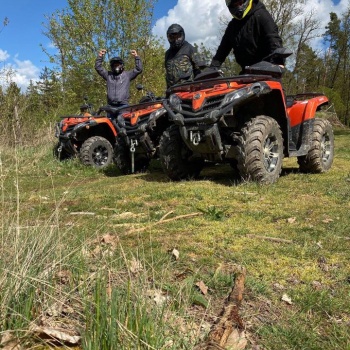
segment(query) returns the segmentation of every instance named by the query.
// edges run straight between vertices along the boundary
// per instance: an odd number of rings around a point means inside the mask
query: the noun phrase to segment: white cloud
[[[13,68],[14,72],[13,80],[23,91],[29,84],[30,80],[37,81],[39,78],[40,69],[34,65],[31,61],[27,60],[21,61],[16,58],[14,60],[15,64]]]
[[[224,1],[214,2],[211,0],[203,0],[199,2],[198,0],[179,0],[176,6],[172,9],[168,11],[168,15],[159,19],[156,23],[153,29],[153,34],[163,38],[166,40],[166,32],[169,26],[174,23],[178,23],[184,28],[187,41],[193,44],[195,43],[199,44],[203,43],[207,48],[215,48],[218,46],[221,35],[220,34],[220,23],[219,18],[223,16],[230,16]]]
[[[38,81],[39,79],[40,69],[34,65],[31,61],[27,60],[22,61],[15,57],[12,62],[6,62],[2,69],[1,74],[0,85],[5,87],[11,82],[15,82],[20,89],[24,92],[28,86],[31,80],[34,81]],[[7,52],[0,49],[0,61],[9,61],[10,56]]]
[[[199,0],[178,0],[177,4],[173,9],[169,10],[167,15],[159,19],[156,23],[153,29],[153,34],[162,37],[166,40],[166,30],[172,23],[177,23],[184,27],[186,35],[186,40],[193,44],[195,43],[199,44],[203,42],[206,47],[216,50],[220,42],[222,35],[220,32],[221,27],[219,18],[223,16],[228,18],[232,18],[226,7],[224,0],[217,1],[207,0],[197,1]],[[345,12],[349,4],[349,0],[342,0],[335,6],[332,0],[309,0],[304,7],[304,13],[307,14],[312,10],[316,11],[315,14],[321,23],[320,28],[320,34],[324,33],[325,27],[328,23],[330,18],[328,13],[334,12],[340,15]],[[312,45],[318,48],[320,44],[320,39],[313,41]]]
[[[6,61],[10,56],[7,52],[8,51],[5,51],[1,49],[0,50],[0,62]]]

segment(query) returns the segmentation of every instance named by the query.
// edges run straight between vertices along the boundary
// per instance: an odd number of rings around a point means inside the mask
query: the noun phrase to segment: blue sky
[[[47,37],[43,35],[44,27],[42,23],[46,22],[45,15],[50,15],[58,9],[67,8],[67,0],[2,0],[0,20],[0,85],[2,85],[1,74],[4,69],[10,67],[16,72],[12,80],[24,89],[28,84],[30,80],[37,80],[41,70],[47,64],[47,57],[42,51],[40,43],[46,48],[50,48],[50,43]],[[154,14],[155,24],[153,33],[163,37],[169,25],[173,23],[179,23],[185,28],[186,38],[191,43],[203,43],[208,47],[215,49],[219,43],[222,29],[219,18],[225,16],[230,17],[224,0],[158,0]],[[308,0],[306,10],[318,9],[316,13],[322,22],[323,28],[329,20],[329,12],[343,13],[349,4],[349,0]],[[5,17],[9,18],[9,23],[6,27],[2,26]]]
[[[3,0],[1,6],[0,31],[5,17],[9,18],[9,24],[0,32],[0,49],[7,52],[12,58],[16,57],[19,61],[29,60],[36,66],[40,68],[44,67],[46,63],[46,55],[42,53],[40,43],[49,48],[49,40],[42,33],[44,29],[43,23],[46,22],[45,15],[49,15],[55,12],[55,10],[67,7],[67,0],[13,0],[11,1]],[[176,6],[177,0],[161,0],[157,3],[154,14],[156,19],[165,16],[170,8]]]

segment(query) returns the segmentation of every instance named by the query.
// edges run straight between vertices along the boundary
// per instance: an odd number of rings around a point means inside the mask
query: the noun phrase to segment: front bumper
[[[203,106],[196,111],[189,107],[188,99],[183,106],[177,101],[177,107],[173,105],[167,99],[163,104],[169,116],[169,120],[179,127],[180,134],[187,147],[195,153],[214,160],[221,160],[225,157],[232,158],[234,153],[230,145],[232,142],[223,142],[223,136],[219,121],[225,114],[231,118],[235,118],[235,111],[238,107],[254,100],[262,94],[266,94],[271,92],[271,88],[264,82],[256,82],[248,86],[219,96],[212,97],[211,101],[208,97],[208,101],[204,100]],[[193,93],[193,100],[197,94]]]
[[[156,127],[158,119],[166,114],[166,111],[163,107],[158,110],[153,112],[149,115],[145,115],[139,118],[139,119],[135,125],[132,125],[126,120],[121,116],[119,116],[118,121],[118,137],[122,137],[126,145],[132,149],[136,147],[138,151],[152,155],[156,152],[156,148],[157,146],[152,138],[153,131]]]

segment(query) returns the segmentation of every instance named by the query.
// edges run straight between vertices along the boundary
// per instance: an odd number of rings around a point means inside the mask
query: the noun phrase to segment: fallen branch
[[[272,237],[256,235],[252,234],[248,234],[247,237],[250,238],[255,238],[265,240],[281,243],[286,243],[291,244],[294,242],[290,240],[283,239]]]
[[[95,213],[91,212],[71,212],[70,215],[88,215],[92,216],[96,215]]]
[[[165,218],[174,213],[172,212],[174,211],[171,211],[167,213],[158,221],[162,221],[166,219]]]
[[[169,215],[171,214],[169,213],[168,213],[158,221],[154,223],[152,223],[144,227],[135,229],[130,229],[132,230],[127,231],[127,233],[140,232],[148,229],[157,225],[169,222],[192,217],[198,216],[203,214],[201,213],[194,213],[182,215],[167,219],[163,219]]]
[[[244,325],[242,320],[239,315],[239,310],[243,298],[244,286],[246,274],[245,268],[239,266],[239,270],[235,273],[234,286],[230,294],[222,311],[218,322],[215,324],[210,332],[206,341],[196,346],[194,350],[216,350],[225,349],[226,347],[235,346],[234,348],[244,349],[247,345],[247,341],[244,334]]]

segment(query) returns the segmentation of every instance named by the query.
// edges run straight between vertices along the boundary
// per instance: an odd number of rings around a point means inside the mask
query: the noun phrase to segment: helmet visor
[[[226,4],[228,8],[229,7],[232,8],[242,6],[245,2],[249,2],[245,0],[226,0]]]
[[[168,41],[171,43],[176,42],[176,40],[181,39],[182,39],[182,33],[178,32],[180,33],[171,33],[167,34]]]

